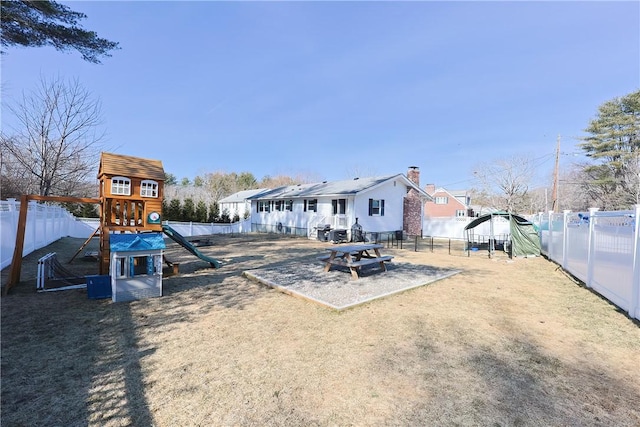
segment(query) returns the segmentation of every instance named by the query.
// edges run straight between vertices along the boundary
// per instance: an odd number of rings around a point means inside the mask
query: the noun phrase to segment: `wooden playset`
[[[109,237],[111,233],[136,233],[152,231],[162,232],[161,215],[165,174],[161,161],[109,153],[102,153],[97,177],[99,181],[99,199],[55,196],[22,195],[21,200],[16,243],[8,282],[4,288],[4,293],[20,281],[20,272],[29,200],[100,204],[100,226],[85,244],[94,236],[99,235],[100,240],[99,251],[99,274],[106,275],[110,273],[110,246]]]

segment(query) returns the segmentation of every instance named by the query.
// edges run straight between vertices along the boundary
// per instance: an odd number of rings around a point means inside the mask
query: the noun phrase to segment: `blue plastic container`
[[[109,275],[92,275],[90,276],[86,276],[87,284],[87,293],[89,299],[99,299],[112,298],[111,279]]]

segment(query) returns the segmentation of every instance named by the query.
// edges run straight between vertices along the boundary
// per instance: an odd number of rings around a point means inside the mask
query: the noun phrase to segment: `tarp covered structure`
[[[489,236],[489,251],[491,256],[495,249],[494,247],[495,237],[493,234],[493,219],[497,217],[501,217],[509,220],[510,225],[509,248],[509,253],[511,257],[540,256],[540,240],[537,229],[533,223],[521,216],[507,212],[494,212],[479,217],[470,222],[465,228],[465,232],[467,237],[467,241],[470,242],[470,230],[487,221],[491,221],[491,236]]]

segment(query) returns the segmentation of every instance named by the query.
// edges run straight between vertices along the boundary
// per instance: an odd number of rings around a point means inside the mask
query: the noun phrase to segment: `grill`
[[[316,227],[317,231],[317,240],[321,241],[325,241],[325,242],[329,240],[329,233],[331,229],[330,224],[326,224],[322,225],[319,225]]]

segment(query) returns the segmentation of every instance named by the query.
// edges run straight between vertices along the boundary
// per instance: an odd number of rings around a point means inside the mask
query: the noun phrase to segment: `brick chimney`
[[[409,235],[417,235],[421,236],[422,232],[422,201],[420,198],[419,194],[415,189],[411,189],[404,198],[403,209],[403,230]],[[420,174],[418,166],[410,166],[406,177],[415,184],[419,189],[419,180]]]
[[[418,167],[416,166],[410,166],[407,175],[408,179],[415,183],[419,188],[420,184],[419,180],[420,176],[420,172]]]

